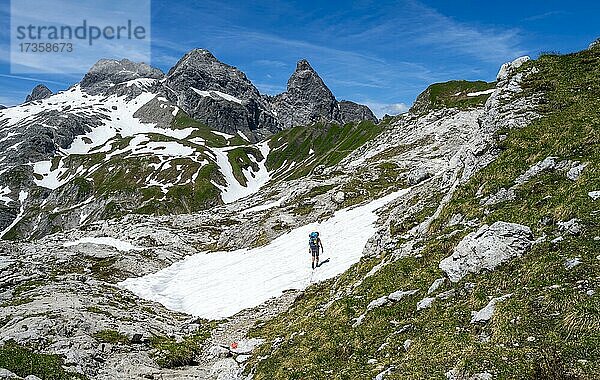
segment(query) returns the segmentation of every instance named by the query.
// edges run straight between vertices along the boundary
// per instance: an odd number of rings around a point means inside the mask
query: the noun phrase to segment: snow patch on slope
[[[242,172],[246,179],[246,186],[242,185],[235,177],[233,173],[233,169],[229,160],[227,152],[237,147],[229,148],[215,148],[210,150],[215,154],[217,164],[226,182],[225,186],[216,183],[212,183],[222,191],[221,196],[224,203],[231,203],[237,200],[245,197],[256,192],[271,179],[270,175],[265,165],[270,149],[268,142],[264,142],[256,146],[263,156],[263,160],[259,162],[253,161],[258,165],[259,169],[256,173],[251,168],[245,169]],[[253,156],[249,155],[250,160],[254,160]]]
[[[18,201],[19,199],[20,205],[20,209],[18,214],[9,226],[6,227],[0,234],[0,239],[4,237],[4,235],[8,232],[19,222],[25,211],[25,202],[30,194],[26,191],[20,191]]]
[[[0,202],[1,202],[5,204],[9,203],[13,200],[11,198],[6,195],[12,194],[11,193],[11,191],[9,187],[4,187],[0,186]]]
[[[251,249],[244,249],[228,252],[202,253],[191,256],[156,273],[141,277],[128,279],[118,284],[143,298],[156,301],[171,309],[210,319],[224,318],[233,315],[241,310],[258,305],[288,289],[304,289],[312,283],[323,281],[338,275],[360,260],[365,244],[376,231],[376,210],[406,193],[410,190],[404,189],[362,206],[338,211],[329,220],[300,227],[274,240],[267,246]],[[328,262],[313,271],[310,264],[307,241],[310,231],[320,231],[325,249],[321,256],[321,261],[330,258]]]
[[[260,205],[249,208],[242,211],[240,212],[243,214],[251,213],[256,212],[268,210],[276,207],[280,207],[285,198],[282,198],[275,201],[270,202]]]
[[[228,101],[233,102],[240,104],[242,104],[242,100],[234,96],[218,91],[214,90],[206,91],[200,90],[193,87],[191,87],[192,90],[199,95],[205,97],[210,97],[217,100],[220,98]]]
[[[475,97],[477,96],[490,94],[494,92],[496,90],[494,89],[489,89],[487,90],[467,93],[467,96],[470,97]]]
[[[113,247],[117,250],[127,252],[133,250],[142,250],[128,242],[123,241],[118,239],[107,237],[85,237],[75,241],[71,242],[67,242],[62,245],[65,247],[69,247],[78,245],[83,244],[92,244],[109,246]]]

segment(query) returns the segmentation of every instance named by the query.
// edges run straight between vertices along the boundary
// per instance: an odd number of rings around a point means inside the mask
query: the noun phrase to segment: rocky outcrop
[[[377,117],[373,113],[367,106],[358,104],[350,101],[343,100],[338,103],[340,112],[340,121],[345,124],[346,123],[367,120],[374,122],[378,121]]]
[[[518,58],[517,58],[511,62],[504,63],[501,67],[497,75],[497,81],[500,82],[508,80],[516,70],[520,67],[526,62],[530,61],[530,56],[523,56]]]
[[[494,313],[496,304],[512,296],[512,294],[507,294],[500,297],[492,298],[489,302],[485,307],[478,311],[473,313],[471,320],[471,323],[484,323],[490,320]]]
[[[274,102],[274,109],[284,128],[289,128],[300,125],[305,125],[320,121],[340,121],[340,112],[338,104],[334,96],[317,73],[306,60],[300,60],[297,64],[296,70],[288,80],[287,91],[275,97]]]
[[[270,106],[244,73],[232,66],[223,63],[216,59],[209,51],[202,49],[194,49],[181,58],[177,64],[169,71],[164,85],[168,99],[180,107],[192,117],[219,131],[232,134],[241,131],[247,136],[253,136],[257,133],[261,134],[274,133],[279,129],[278,121],[270,111]]]
[[[328,87],[306,60],[299,61],[296,69],[288,81],[286,92],[273,97],[263,96],[242,71],[234,67],[221,62],[205,49],[194,49],[186,54],[168,73],[164,85],[167,98],[181,108],[192,117],[219,131],[232,134],[240,131],[255,141],[285,128],[309,124],[320,121],[344,123],[352,121],[370,120],[376,122],[376,118],[368,107],[347,101],[338,102]]]
[[[454,250],[453,254],[440,262],[439,266],[446,274],[452,282],[457,282],[470,273],[478,273],[485,269],[492,270],[503,263],[526,252],[532,244],[532,233],[529,227],[518,224],[499,221],[490,226],[484,225],[477,230],[464,237]]]
[[[416,294],[419,290],[411,290],[407,291],[399,290],[386,296],[381,297],[370,302],[367,307],[367,312],[375,308],[383,306],[391,302],[397,302],[401,300],[405,297],[410,296]]]
[[[429,87],[418,95],[415,101],[408,112],[419,115],[427,113],[431,106],[430,95],[431,91]]]
[[[530,167],[526,172],[519,176],[515,180],[515,185],[521,185],[527,182],[532,178],[536,176],[542,172],[547,170],[554,169],[556,165],[556,161],[557,157],[548,157],[543,160]]]
[[[94,65],[84,77],[80,83],[81,88],[90,94],[94,95],[105,92],[117,84],[125,84],[130,81],[148,79],[162,79],[164,75],[159,69],[152,67],[144,63],[136,63],[127,59],[117,60],[101,59]],[[133,88],[139,88],[134,86]]]
[[[524,79],[531,75],[535,75],[538,71],[535,67],[525,70],[518,70],[525,63],[530,60],[528,56],[524,56],[502,65],[497,75],[496,91],[492,93],[485,105],[485,114],[481,121],[483,127],[491,131],[502,129],[520,128],[526,126],[534,120],[540,117],[537,107],[541,100],[542,95],[538,93],[525,97],[521,96],[522,89],[521,85]]]
[[[307,60],[298,61],[296,69],[287,82],[287,91],[273,98],[273,109],[283,127],[288,128],[300,125],[306,125],[317,122],[330,122],[345,123],[366,120],[377,122],[377,119],[368,107],[349,101],[342,101],[338,102],[333,94]]]
[[[38,84],[38,85],[34,87],[32,91],[26,98],[25,102],[27,102],[45,99],[51,96],[52,96],[53,92],[44,85],[42,84]]]

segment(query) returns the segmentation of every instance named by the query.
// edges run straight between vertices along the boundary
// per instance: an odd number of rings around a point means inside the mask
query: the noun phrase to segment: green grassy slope
[[[491,94],[483,94],[476,96],[468,96],[469,93],[475,93],[495,88],[495,82],[490,83],[482,81],[453,80],[448,82],[431,84],[416,100],[415,103],[411,109],[411,111],[418,114],[425,113],[430,110],[445,108],[451,108],[466,109],[483,105]]]
[[[300,126],[285,130],[273,136],[270,140],[271,151],[266,162],[267,168],[274,171],[274,179],[279,180],[299,178],[310,173],[318,165],[332,166],[338,163],[353,151],[379,134],[386,126],[388,121],[375,124],[369,121],[365,121],[358,123],[349,123],[344,125],[319,123],[309,126]]]
[[[289,311],[255,329],[251,334],[279,342],[261,347],[251,365],[256,371],[255,379],[369,379],[388,367],[394,368],[384,379],[446,379],[445,372],[452,368],[470,374],[487,371],[500,379],[597,379],[600,371],[600,240],[599,203],[588,196],[588,192],[600,189],[600,50],[596,49],[563,56],[544,56],[525,65],[523,69],[535,66],[540,72],[526,81],[524,95],[543,90],[546,99],[538,110],[544,116],[521,130],[500,131],[508,136],[501,144],[502,151],[498,159],[460,188],[430,231],[420,256],[395,260],[357,286],[351,286],[382,259],[364,259],[338,278],[309,288]],[[437,265],[471,229],[449,235],[456,227],[447,227],[447,220],[457,212],[486,224],[499,220],[525,224],[531,227],[536,237],[547,235],[546,241],[535,245],[528,254],[502,265],[494,271],[466,277],[456,284],[445,284],[439,291],[454,290],[454,297],[436,300],[430,308],[416,312],[416,303],[424,297],[430,284],[444,275]],[[483,195],[492,194],[500,188],[511,186],[515,178],[532,165],[549,156],[585,162],[589,165],[577,181],[571,181],[558,171],[543,172],[517,190],[515,200],[488,207],[480,206],[476,192],[483,183]],[[355,318],[362,314],[370,301],[400,289],[417,289],[418,293],[399,302],[369,311],[360,326],[352,327]],[[487,324],[470,324],[471,312],[482,309],[491,298],[509,293],[513,296],[496,306],[494,317]],[[578,218],[584,227],[580,234],[567,236],[556,244],[550,242],[558,233],[557,222]],[[566,270],[565,260],[580,257],[581,265]],[[343,294],[331,302],[331,294]],[[408,339],[412,342],[406,351],[404,345]],[[383,261],[390,255],[382,251]],[[401,226],[395,233],[405,232]]]
[[[68,371],[63,368],[64,361],[59,355],[54,355],[34,353],[30,348],[22,346],[10,339],[0,347],[0,368],[7,369],[16,374],[23,377],[33,375],[46,380],[84,380],[88,377]]]

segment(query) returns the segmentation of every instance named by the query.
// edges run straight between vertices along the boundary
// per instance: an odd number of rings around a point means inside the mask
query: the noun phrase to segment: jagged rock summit
[[[164,85],[167,98],[194,118],[221,132],[232,133],[239,131],[256,140],[285,128],[308,124],[319,121],[346,123],[351,121],[370,120],[376,122],[376,118],[368,107],[347,101],[338,102],[333,94],[307,60],[300,60],[287,83],[287,91],[274,97],[263,95],[239,69],[221,62],[211,53],[204,49],[194,49],[184,55],[168,73]]]
[[[147,213],[171,213],[203,209],[252,192],[269,180],[264,162],[269,146],[253,144],[289,127],[321,121],[343,122],[375,118],[368,108],[351,102],[338,102],[307,61],[301,61],[289,81],[288,92],[276,97],[263,95],[241,70],[220,61],[207,50],[194,49],[183,56],[167,74],[145,63],[110,59],[99,60],[77,84],[55,94],[42,85],[35,88],[26,103],[0,112],[0,236],[42,236],[54,230],[71,227],[144,207]],[[53,210],[65,206],[60,218],[38,210],[43,205]],[[185,201],[171,188],[186,189]],[[85,194],[90,201],[84,203],[76,194]],[[153,203],[160,196],[161,202]]]
[[[25,102],[29,102],[32,101],[45,99],[53,95],[53,92],[44,85],[43,84],[39,84],[34,87],[32,91],[26,98]]]
[[[97,94],[106,91],[117,84],[125,84],[130,81],[153,80],[164,78],[164,73],[159,69],[152,67],[145,63],[139,63],[133,62],[127,59],[118,60],[106,59],[101,59],[94,65],[84,77],[80,83],[81,88],[90,94]]]
[[[274,108],[280,121],[284,128],[289,128],[299,125],[305,125],[319,121],[344,123],[352,121],[368,120],[378,121],[369,108],[349,101],[338,102],[330,90],[307,60],[303,59],[297,62],[296,69],[288,81],[287,86],[287,91],[274,97]]]
[[[323,120],[339,120],[339,109],[335,98],[329,89],[307,61],[303,59],[297,62],[296,69],[288,81],[287,86],[287,91],[275,97],[274,107],[281,122],[285,129],[295,126]]]
[[[277,132],[279,125],[275,117],[270,111],[270,106],[266,100],[243,72],[232,66],[223,63],[216,59],[209,51],[202,49],[194,49],[184,55],[168,73],[164,85],[167,98],[185,111],[190,116],[214,129],[227,133],[234,134],[239,130],[247,136],[262,135]]]
[[[221,62],[215,58],[215,56],[207,50],[203,49],[194,49],[184,55],[168,73],[165,84],[168,90],[170,90],[169,97],[175,94],[179,96],[173,100],[184,100],[188,90],[192,93],[199,94],[192,89],[203,91],[218,91],[236,98],[243,100],[256,99],[260,98],[260,94],[256,87],[248,80],[245,74],[236,68]]]

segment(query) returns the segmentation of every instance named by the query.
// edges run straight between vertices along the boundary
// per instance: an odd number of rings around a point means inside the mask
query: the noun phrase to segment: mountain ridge
[[[390,268],[417,261],[422,235],[460,185],[492,161],[498,152],[494,137],[495,130],[531,105],[530,101],[513,108],[513,91],[519,83],[516,70],[510,70],[510,80],[500,82],[485,104],[466,109],[446,108],[431,110],[425,115],[405,114],[378,124],[318,125],[290,128],[273,136],[268,147],[266,167],[283,168],[282,180],[269,182],[259,191],[230,203],[218,204],[204,211],[158,216],[130,213],[114,219],[93,221],[28,242],[0,244],[10,252],[6,272],[20,265],[29,271],[13,280],[19,287],[7,297],[5,312],[12,316],[1,332],[22,345],[40,337],[51,338],[46,352],[63,354],[77,365],[66,367],[96,379],[112,379],[125,372],[129,377],[162,376],[208,378],[245,378],[244,367],[259,378],[287,378],[291,371],[296,378],[328,378],[327,371],[345,376],[343,368],[350,368],[349,378],[370,378],[387,369],[386,353],[403,353],[390,337],[389,350],[374,353],[387,337],[404,336],[394,331],[394,324],[378,316],[392,307],[414,304],[437,272],[425,271],[426,278],[399,290],[397,281],[413,279],[402,275],[391,276],[393,280],[373,282]],[[261,282],[284,296],[230,318],[230,322],[211,322],[173,312],[157,303],[146,301],[115,285],[133,276],[175,273],[194,261],[182,259],[197,254],[208,260],[213,253],[230,264],[232,270],[204,275],[199,279],[210,287],[213,274],[226,283],[229,291],[253,291],[244,278],[258,272],[270,280]],[[356,221],[349,210],[360,213],[363,206],[388,196],[395,199],[375,213],[363,215],[371,222],[349,231],[367,245],[353,248],[351,256],[344,256],[344,241],[322,231],[325,247],[338,247],[332,258],[341,261],[315,270],[331,271],[344,261],[351,269],[327,281],[311,284],[309,260],[300,252],[294,254],[306,241],[297,239],[287,255],[271,255],[271,270],[252,264],[258,255],[242,255],[239,260],[228,260],[228,251],[250,249],[273,251],[272,241],[307,235],[308,229],[323,221],[335,222],[338,229]],[[197,128],[183,111],[165,107],[164,112],[177,115],[170,142],[192,147],[173,133],[191,128],[197,133],[188,142],[206,143],[201,152],[189,152],[188,157],[209,160],[212,154],[230,153],[231,175],[248,173],[255,161],[232,153],[251,148],[240,136],[224,135]],[[115,138],[116,152],[131,148],[135,150],[155,142],[148,133],[126,142]],[[51,295],[60,298],[50,304],[61,308],[60,316],[52,313],[51,325],[34,322]],[[304,270],[298,291],[288,292],[285,272]],[[309,348],[313,355],[326,354],[318,360],[294,351],[295,347]],[[264,338],[268,343],[258,348],[264,360],[247,356]],[[376,355],[382,369],[367,363],[366,353]],[[372,322],[381,320],[383,327],[370,334]],[[203,291],[200,285],[186,280],[185,287]],[[302,315],[321,325],[302,331],[309,322]],[[156,165],[180,165],[184,163],[162,160]],[[141,334],[143,343],[131,343],[134,334]],[[118,172],[117,161],[100,165],[115,166],[108,174]],[[370,342],[364,348],[354,349],[354,342]],[[30,327],[25,338],[20,332],[24,322]],[[455,364],[444,361],[440,366],[449,371]],[[72,330],[51,327],[67,324],[75,326]],[[304,340],[318,340],[318,350]],[[176,171],[185,175],[191,163]],[[81,186],[82,199],[87,199],[86,186]],[[366,354],[351,354],[344,346]],[[6,350],[15,350],[22,346],[8,345]],[[286,256],[294,262],[277,262]],[[334,325],[339,335],[326,329]],[[176,294],[165,293],[179,303]],[[71,345],[75,335],[81,343]],[[47,271],[55,276],[44,280]],[[301,361],[303,366],[286,366]],[[328,288],[337,282],[342,288]],[[129,151],[119,160],[129,159]]]
[[[54,95],[44,85],[38,85],[26,103],[0,111],[0,189],[4,195],[0,210],[0,237],[13,238],[39,236],[102,218],[110,218],[132,212],[149,213],[167,213],[190,212],[235,199],[258,189],[267,179],[259,170],[268,153],[256,144],[280,131],[285,126],[277,117],[272,98],[260,93],[241,71],[220,61],[205,49],[194,49],[184,55],[167,74],[144,63],[110,59],[98,60],[80,82]],[[287,109],[289,115],[301,115],[293,122],[308,126],[316,122],[350,124],[363,120],[377,121],[368,108],[344,102],[345,116],[340,118],[336,100],[315,71],[310,70],[319,90],[312,94],[313,82],[295,90],[296,98]],[[337,113],[323,112],[318,106],[322,94]],[[304,108],[317,110],[305,115]],[[286,101],[279,101],[278,106],[286,106]]]

